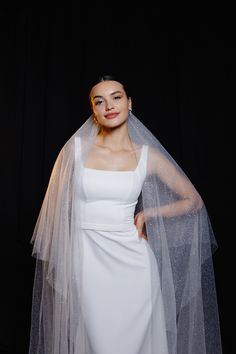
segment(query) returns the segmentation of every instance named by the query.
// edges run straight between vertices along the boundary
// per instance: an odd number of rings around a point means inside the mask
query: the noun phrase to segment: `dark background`
[[[82,1],[76,5],[24,5],[0,7],[0,72],[1,185],[2,189],[1,214],[1,304],[0,353],[27,354],[29,336],[31,301],[35,260],[31,256],[30,240],[55,159],[61,147],[89,116],[90,110],[87,95],[90,82],[103,73],[114,73],[129,85],[133,103],[133,113],[153,132],[184,170],[200,193],[207,207],[219,248],[214,255],[215,274],[222,334],[223,352],[227,354],[234,353],[232,314],[234,296],[232,290],[235,275],[233,269],[233,246],[235,234],[233,226],[233,164],[234,132],[232,125],[235,118],[234,101],[234,85],[235,47],[233,10],[229,7],[203,6],[159,6],[155,9],[146,1],[142,4],[128,7],[128,3],[104,2],[95,3]]]

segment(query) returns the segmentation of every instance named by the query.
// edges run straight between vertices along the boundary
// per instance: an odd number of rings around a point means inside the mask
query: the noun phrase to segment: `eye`
[[[99,105],[104,101],[100,100],[93,103],[96,105],[94,106]]]
[[[121,99],[121,96],[115,96],[114,98],[115,100],[120,99]]]

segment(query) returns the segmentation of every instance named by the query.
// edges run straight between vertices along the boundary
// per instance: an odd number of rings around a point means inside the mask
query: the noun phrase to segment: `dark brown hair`
[[[112,75],[101,75],[103,76],[99,76],[97,80],[93,83],[89,92],[89,96],[92,88],[92,87],[99,83],[103,82],[104,81],[116,81],[120,83],[122,85],[125,92],[128,98],[130,97],[126,87],[126,85],[124,85],[122,81],[119,80],[119,79]]]

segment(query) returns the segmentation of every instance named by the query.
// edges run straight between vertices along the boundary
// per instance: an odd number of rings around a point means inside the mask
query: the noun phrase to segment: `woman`
[[[32,239],[34,243],[33,255],[38,259],[36,268],[32,310],[30,353],[65,354],[187,354],[221,353],[220,333],[212,263],[212,249],[216,244],[202,199],[185,174],[152,134],[131,112],[131,100],[122,84],[111,76],[104,76],[92,87],[89,95],[92,111],[92,115],[64,146],[56,161]]]

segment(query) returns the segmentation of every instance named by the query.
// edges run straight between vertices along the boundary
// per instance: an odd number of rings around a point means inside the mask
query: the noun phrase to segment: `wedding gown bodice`
[[[146,170],[147,146],[143,144],[137,167],[132,171],[121,171],[101,170],[84,167],[84,172],[82,182],[82,195],[80,201],[80,210],[82,223],[81,227],[84,228],[109,230],[118,231],[127,230],[133,227],[134,221],[134,212],[142,187],[143,182],[145,178]]]

